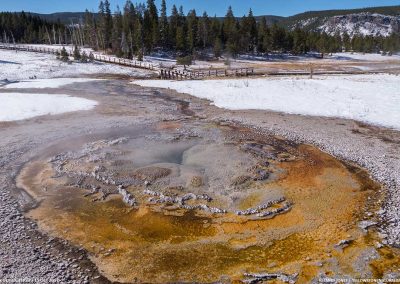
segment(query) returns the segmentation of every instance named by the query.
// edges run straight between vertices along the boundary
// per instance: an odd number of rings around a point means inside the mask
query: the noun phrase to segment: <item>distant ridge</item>
[[[384,15],[393,16],[400,16],[400,5],[396,6],[390,6],[372,7],[353,9],[324,10],[320,11],[310,11],[283,18],[279,23],[289,28],[294,26],[302,21],[312,18],[321,18],[319,19],[325,18],[343,15],[362,13],[368,12],[369,13],[376,13]]]
[[[56,13],[47,14],[29,13],[30,14],[35,15],[40,17],[48,21],[55,22],[59,21],[63,24],[79,23],[79,22],[83,21],[85,13],[86,12],[58,12]]]

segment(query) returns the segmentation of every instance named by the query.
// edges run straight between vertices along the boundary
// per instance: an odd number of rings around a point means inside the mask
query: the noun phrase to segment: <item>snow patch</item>
[[[12,121],[21,120],[43,115],[52,115],[81,110],[89,110],[93,108],[98,104],[96,101],[65,95],[37,94],[23,93],[0,93],[1,108],[0,113],[0,121]]]
[[[330,59],[337,60],[349,60],[366,61],[379,62],[392,61],[396,61],[396,63],[400,63],[400,55],[398,54],[394,54],[391,56],[387,56],[389,55],[383,56],[382,54],[374,53],[357,53],[344,52],[340,53],[333,53],[332,56],[325,57]]]
[[[215,80],[187,81],[139,80],[132,82],[137,85],[152,87],[170,88],[179,92],[210,100],[218,107],[234,110],[251,109],[276,111],[296,114],[317,116],[338,117],[357,120],[388,127],[400,129],[400,77],[393,75],[356,75],[352,76],[326,76],[315,79],[308,79],[299,77]]]
[[[43,79],[29,80],[18,82],[8,84],[3,87],[6,89],[12,89],[31,88],[35,88],[39,89],[46,88],[57,88],[70,84],[77,83],[81,83],[93,81],[99,81],[100,79],[77,78],[76,78],[59,78],[55,79]]]

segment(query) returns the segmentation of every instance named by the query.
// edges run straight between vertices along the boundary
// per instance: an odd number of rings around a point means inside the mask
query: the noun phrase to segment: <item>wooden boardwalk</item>
[[[160,69],[160,78],[162,79],[183,80],[196,79],[224,77],[240,77],[254,75],[254,68],[237,68],[233,69],[216,69],[194,70],[188,70]]]

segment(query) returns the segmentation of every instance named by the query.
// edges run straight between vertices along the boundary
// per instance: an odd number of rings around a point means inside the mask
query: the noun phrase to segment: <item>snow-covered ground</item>
[[[179,92],[210,100],[218,107],[235,110],[244,109],[259,109],[314,116],[340,117],[362,121],[373,124],[400,129],[400,76],[390,75],[356,75],[352,76],[327,76],[314,79],[309,79],[298,77],[243,79],[188,81],[139,80],[132,82],[141,86],[170,88]]]
[[[34,88],[38,89],[51,88],[58,88],[69,84],[78,83],[82,83],[92,81],[98,81],[102,79],[79,78],[55,78],[53,79],[33,79],[25,80],[21,81],[9,82],[5,85],[2,88],[5,89],[21,89]]]
[[[338,60],[347,60],[368,61],[375,61],[373,62],[380,61],[396,61],[400,62],[400,56],[399,54],[395,54],[391,56],[388,55],[384,56],[380,54],[374,53],[369,54],[367,53],[356,53],[345,52],[341,53],[335,53],[331,55],[333,56],[328,56],[326,57],[331,59]]]
[[[252,66],[261,67],[270,66],[271,63],[281,63],[290,62],[303,63],[307,64],[311,62],[321,64],[336,64],[338,61],[342,63],[347,61],[352,62],[366,63],[370,62],[376,63],[383,62],[381,63],[389,62],[397,64],[400,64],[400,54],[395,54],[391,56],[383,56],[380,54],[369,54],[344,52],[342,53],[334,53],[331,55],[325,55],[323,59],[318,58],[319,54],[311,53],[304,55],[280,54],[258,55],[241,55],[234,59],[230,59],[229,68],[243,68]],[[194,70],[199,69],[222,68],[227,68],[226,59],[219,59],[221,60],[210,61],[196,60],[188,68]],[[184,67],[176,65],[176,60],[169,59],[153,56],[146,56],[144,60],[147,62],[155,64],[162,67],[177,67],[181,69]]]
[[[55,79],[40,79],[26,80],[17,82],[13,82],[8,84],[3,87],[5,89],[17,89],[34,88],[38,89],[49,88],[58,88],[69,84],[78,83],[82,83],[92,81],[97,81],[101,79],[78,78],[57,78]]]
[[[118,74],[139,77],[147,77],[153,74],[151,71],[103,63],[96,62],[94,63],[64,63],[56,59],[56,55],[27,52],[4,50],[0,50],[0,81],[6,79],[11,81],[16,80],[24,80],[32,78],[42,78],[69,77],[76,77],[84,75],[97,74]]]
[[[163,64],[162,63],[166,62],[167,63],[165,67],[169,66],[176,63],[176,60],[166,58],[161,56],[155,56],[144,56],[143,58],[143,62],[145,62],[150,63],[154,65],[154,67],[158,67]],[[27,46],[37,48],[42,48],[54,50],[59,51],[64,47],[68,53],[74,52],[75,46],[71,45],[60,45],[56,44],[52,45],[44,44],[23,44],[20,46]],[[116,60],[120,59],[116,56],[111,54],[106,54],[102,51],[100,50],[96,51],[92,48],[88,47],[79,47],[80,53],[84,52],[88,55],[91,53],[98,56],[107,56],[105,57],[112,59],[110,60],[116,59]],[[138,61],[136,56],[131,59],[134,60]]]
[[[42,115],[53,114],[59,114],[67,112],[82,110],[89,110],[96,106],[98,102],[82,98],[73,97],[66,95],[35,94],[24,93],[0,93],[0,121],[9,121],[22,120]]]
[[[283,54],[266,54],[262,55],[246,54],[241,55],[233,59],[229,59],[229,68],[254,68],[260,72],[269,72],[302,71],[311,63],[318,65],[323,65],[322,69],[332,70],[351,71],[358,70],[370,72],[374,70],[391,69],[396,69],[400,68],[400,54],[389,56],[383,56],[379,54],[345,53],[335,53],[331,55],[326,55],[323,59],[319,58],[320,55],[314,52],[303,55]],[[71,74],[113,73],[111,74],[125,74],[140,77],[150,76],[150,74],[155,74],[150,71],[138,69],[134,71],[130,68],[101,63],[95,63],[93,66],[85,64],[75,63],[66,67],[67,64],[56,61],[51,63],[49,60],[50,66],[46,66],[46,62],[42,61],[34,66],[41,66],[41,71],[36,73],[35,69],[30,68],[29,76],[24,76],[25,71],[18,75],[24,79],[35,76],[40,78],[77,76]],[[177,65],[176,60],[172,58],[172,54],[167,52],[155,52],[151,54],[144,56],[144,62],[152,65],[156,68],[173,68],[176,70],[183,70],[185,66]],[[208,69],[223,69],[228,68],[226,58],[221,58],[218,60],[209,61],[201,60],[195,60],[192,65],[186,67],[192,71]],[[5,78],[12,80],[16,77],[12,77],[13,71],[11,70],[3,74],[0,70],[0,85]],[[60,45],[32,45],[27,46],[59,50],[63,47]],[[96,55],[105,56],[101,51],[95,51],[90,48],[86,47],[80,49],[88,54],[91,52]],[[72,51],[74,46],[64,46],[68,51]],[[105,55],[112,60],[115,56],[109,55]],[[287,63],[295,62],[297,65],[291,65]],[[0,68],[2,59],[0,50]],[[14,70],[19,69],[15,65]],[[281,66],[282,62],[287,65]],[[40,76],[35,74],[40,72]],[[381,64],[388,64],[384,66]]]

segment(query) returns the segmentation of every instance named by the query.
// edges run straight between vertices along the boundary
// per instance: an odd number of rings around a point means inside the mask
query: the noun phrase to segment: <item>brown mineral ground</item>
[[[155,125],[150,136],[144,137],[127,137],[127,141],[113,143],[113,139],[88,141],[63,158],[60,169],[44,154],[23,167],[17,183],[38,201],[38,206],[26,214],[38,222],[41,229],[52,235],[60,237],[86,249],[102,273],[112,281],[161,283],[170,282],[184,282],[243,281],[245,273],[283,272],[289,274],[299,273],[297,283],[307,283],[323,271],[328,275],[352,275],[382,277],[383,267],[398,266],[396,253],[388,248],[375,248],[377,239],[373,230],[363,231],[358,225],[366,212],[375,210],[370,206],[383,197],[378,194],[379,185],[370,180],[363,170],[344,163],[311,146],[292,144],[285,140],[259,134],[249,129],[237,127],[173,121]],[[112,179],[128,182],[123,188],[136,199],[134,205],[124,202],[115,184],[93,178],[93,169]],[[267,210],[283,209],[287,201],[288,210],[264,218],[256,214],[241,215],[236,212],[255,208],[272,201]],[[170,200],[186,194],[201,196],[181,203]],[[349,240],[349,246],[337,247],[342,240]],[[79,182],[73,181],[76,175],[82,177]],[[216,208],[227,212],[215,212]],[[366,255],[371,257],[365,262]]]

